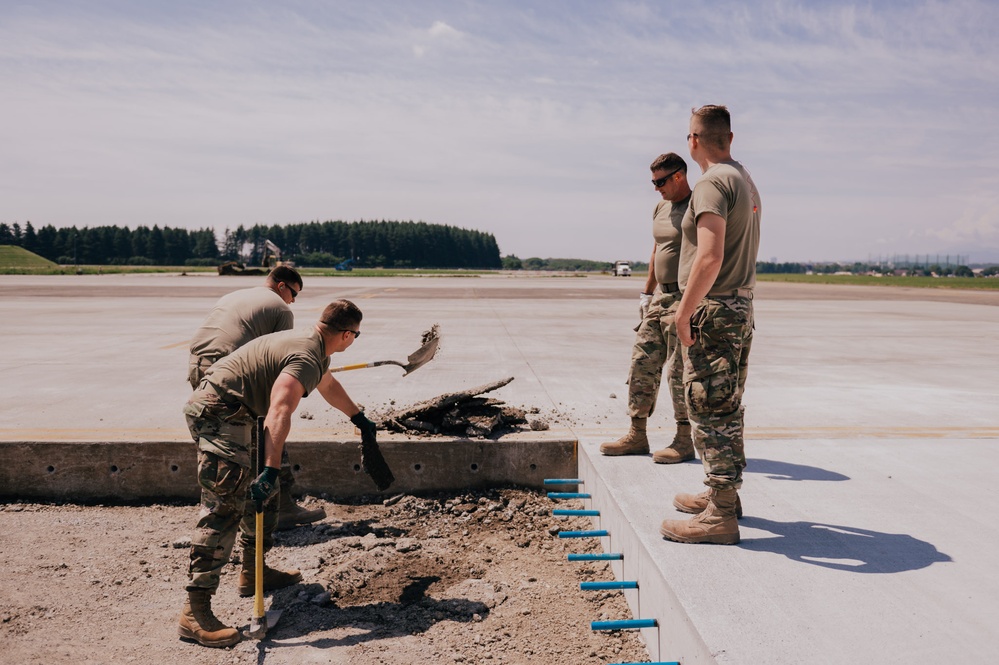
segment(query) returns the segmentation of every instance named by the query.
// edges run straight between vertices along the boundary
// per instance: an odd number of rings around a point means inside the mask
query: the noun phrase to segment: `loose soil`
[[[323,506],[329,515],[322,523],[276,533],[276,546],[268,555],[269,566],[302,569],[305,582],[267,595],[272,608],[285,612],[263,642],[244,640],[230,649],[209,649],[177,639],[177,620],[184,598],[189,540],[198,509],[193,505],[103,506],[0,504],[0,548],[5,572],[0,580],[0,662],[24,664],[172,663],[219,664],[350,663],[355,665],[401,663],[542,663],[554,665],[648,661],[636,632],[591,632],[592,620],[632,618],[621,592],[584,592],[578,588],[581,581],[614,579],[608,563],[567,562],[567,552],[600,550],[593,539],[557,539],[557,531],[591,528],[586,518],[555,518],[550,514],[554,504],[541,493],[511,488],[466,493],[394,497],[383,502],[306,498],[305,506]],[[217,616],[230,625],[245,627],[252,611],[252,598],[240,598],[236,592],[237,562],[228,565],[214,603]]]

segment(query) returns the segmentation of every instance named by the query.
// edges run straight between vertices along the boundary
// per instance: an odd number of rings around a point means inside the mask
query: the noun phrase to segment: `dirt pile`
[[[521,429],[525,424],[533,430],[549,429],[546,419],[530,416],[539,413],[538,409],[527,410],[507,405],[503,401],[481,396],[510,384],[515,378],[510,377],[468,390],[445,394],[404,408],[384,410],[374,415],[374,420],[380,429],[419,436],[438,435],[474,438],[483,438],[500,435]]]

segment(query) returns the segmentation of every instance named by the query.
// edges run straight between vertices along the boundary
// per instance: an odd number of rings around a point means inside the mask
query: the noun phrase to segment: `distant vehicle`
[[[218,274],[223,275],[266,275],[272,267],[282,266],[294,267],[294,261],[282,261],[282,249],[268,239],[260,239],[255,242],[245,241],[239,251],[239,261],[228,261],[218,266]],[[260,268],[254,268],[248,267],[256,256],[260,256]]]
[[[334,266],[334,269],[338,271],[352,271],[352,266],[351,264],[355,261],[352,259],[348,259]]]
[[[618,261],[614,263],[613,276],[623,276],[627,277],[631,276],[632,272],[629,262],[625,261]]]

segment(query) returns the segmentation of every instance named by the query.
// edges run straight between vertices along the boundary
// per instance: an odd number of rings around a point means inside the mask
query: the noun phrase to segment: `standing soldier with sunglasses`
[[[219,586],[221,569],[227,564],[238,533],[243,551],[238,586],[240,596],[254,595],[256,547],[270,548],[276,517],[273,499],[279,491],[279,467],[294,413],[303,397],[315,390],[332,406],[344,413],[362,433],[362,438],[374,443],[376,429],[329,371],[331,354],[347,350],[360,334],[361,311],[350,301],[340,300],[329,304],[314,327],[304,330],[290,330],[257,337],[212,365],[183,409],[189,428],[199,450],[198,480],[201,487],[201,508],[190,552],[188,598],[180,619],[179,636],[210,647],[227,647],[239,641],[239,631],[222,623],[212,612],[211,598]],[[264,566],[263,581],[264,591],[285,587],[303,580],[299,570],[283,571]],[[256,543],[255,518],[257,500],[264,502],[264,543]],[[264,467],[253,479],[251,462],[257,445],[264,446]],[[254,442],[254,425],[258,416],[265,416],[263,441]]]
[[[664,520],[659,531],[667,539],[687,543],[736,544],[740,538],[737,518],[742,514],[738,493],[746,463],[743,436],[743,398],[754,325],[753,292],[760,231],[761,205],[759,193],[748,171],[731,156],[732,133],[730,115],[726,107],[710,105],[692,111],[688,141],[689,153],[703,172],[693,191],[682,226],[683,234],[679,279],[683,295],[675,314],[676,333],[683,347],[683,381],[695,446],[701,454],[708,490],[698,494],[677,494],[673,504],[679,511],[696,514],[689,520]]]
[[[654,245],[645,287],[640,296],[640,312],[642,320],[637,330],[628,382],[629,387],[628,408],[631,424],[628,432],[616,441],[604,443],[599,448],[604,455],[625,455],[648,454],[650,449],[647,433],[647,421],[655,410],[664,364],[676,423],[676,434],[671,445],[652,454],[655,462],[669,464],[694,459],[694,451],[682,387],[682,357],[672,324],[673,313],[681,295],[678,283],[681,237],[681,224],[692,193],[686,178],[687,165],[683,158],[671,152],[659,156],[651,165],[652,183],[663,199],[656,204],[653,220]]]
[[[189,381],[193,389],[197,389],[207,369],[218,360],[228,355],[251,340],[263,335],[293,329],[294,317],[290,307],[303,288],[303,280],[297,270],[287,266],[278,266],[269,273],[263,286],[238,290],[223,296],[215,305],[203,324],[196,332],[190,346]],[[287,529],[324,519],[327,513],[321,508],[310,510],[298,505],[292,494],[294,479],[290,463],[286,455],[281,466],[281,496],[277,529]]]

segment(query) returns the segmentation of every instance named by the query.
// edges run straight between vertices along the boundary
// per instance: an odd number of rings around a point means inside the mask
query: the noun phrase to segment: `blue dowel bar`
[[[544,485],[581,485],[584,481],[580,479],[544,479]]]
[[[591,629],[595,631],[610,630],[624,630],[633,629],[652,628],[657,627],[657,619],[631,619],[629,620],[601,621],[595,621],[591,622]]]
[[[580,590],[606,590],[629,589],[638,589],[638,581],[593,581],[591,582],[580,582]]]
[[[588,499],[592,497],[589,493],[580,493],[558,492],[549,492],[546,496],[550,499]]]
[[[604,553],[568,553],[568,561],[595,561],[618,560],[623,560],[623,553]]]
[[[600,516],[600,510],[585,509],[554,509],[551,515],[558,516]]]
[[[558,533],[558,538],[576,538],[599,537],[604,537],[609,535],[608,530],[587,530],[585,531],[562,531]]]

